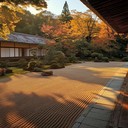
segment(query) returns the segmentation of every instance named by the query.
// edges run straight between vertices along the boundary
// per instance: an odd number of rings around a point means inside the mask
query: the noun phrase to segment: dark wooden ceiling
[[[121,33],[128,33],[128,0],[80,0],[93,11],[103,20],[109,24],[116,32]]]

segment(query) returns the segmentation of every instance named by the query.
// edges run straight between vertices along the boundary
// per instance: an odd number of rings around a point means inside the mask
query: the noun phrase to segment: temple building
[[[45,39],[39,36],[26,34],[21,33],[17,33],[15,32],[11,34],[10,34],[7,40],[5,40],[1,38],[0,39],[0,58],[6,58],[27,57],[32,56],[31,51],[30,53],[30,49],[35,48],[39,47],[38,46],[38,45],[43,44],[45,44]],[[37,51],[39,56],[43,56],[44,52],[42,49],[38,49],[38,51]],[[40,51],[41,50],[43,51]]]

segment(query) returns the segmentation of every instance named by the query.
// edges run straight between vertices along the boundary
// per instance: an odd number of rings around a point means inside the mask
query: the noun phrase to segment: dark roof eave
[[[103,21],[111,28],[116,32],[116,31],[105,19],[101,16],[99,12],[96,12],[98,11],[94,9],[88,1],[89,0],[79,0],[83,3],[92,11]]]
[[[118,0],[114,1],[108,0],[104,1],[100,0],[81,0],[81,2],[82,2],[91,10],[102,20],[107,24],[115,31],[118,33],[128,33],[128,24],[127,22],[128,18],[127,14],[128,16],[128,11],[127,7],[128,5],[128,1],[122,0],[124,1]],[[113,9],[114,7],[115,11],[114,13],[117,13],[113,15]]]
[[[4,40],[0,40],[0,42],[5,42],[18,43],[29,44],[29,45],[33,44],[36,45],[34,44],[39,45],[39,43],[32,43],[20,42],[12,41]]]

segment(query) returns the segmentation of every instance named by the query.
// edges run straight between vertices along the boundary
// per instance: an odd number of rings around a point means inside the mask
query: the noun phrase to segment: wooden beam
[[[1,57],[1,41],[0,43],[0,59]]]
[[[128,1],[124,0],[113,0],[115,1],[109,0],[80,0],[91,10],[102,20],[112,28],[119,33],[127,33],[128,29],[128,27],[126,27],[128,23],[127,20],[128,22]],[[124,31],[123,29],[124,27]]]
[[[30,55],[30,51],[31,45],[29,43],[29,57]]]
[[[14,43],[14,58],[15,56],[15,41]]]
[[[115,32],[117,31],[113,28],[114,27],[110,25],[106,19],[102,16],[101,16],[99,12],[92,7],[88,1],[89,0],[81,0],[81,2],[82,2],[92,11],[103,21],[111,28],[114,30],[112,31],[116,31]]]

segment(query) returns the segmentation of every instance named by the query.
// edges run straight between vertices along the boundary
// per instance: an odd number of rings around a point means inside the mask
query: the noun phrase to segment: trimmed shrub
[[[64,63],[60,63],[56,61],[58,60],[53,60],[51,63],[51,67],[49,68],[54,69],[64,68],[65,67]]]
[[[13,73],[12,69],[6,69],[6,74],[8,74]]]
[[[36,66],[33,70],[33,72],[42,72],[42,69],[37,67]]]
[[[49,49],[45,57],[44,58],[45,65],[46,64],[50,65],[53,64],[53,61],[57,61],[55,62],[63,65],[65,64],[65,54],[61,51],[56,51],[55,48],[50,48],[52,49]]]
[[[18,67],[19,65],[19,63],[17,62],[8,62],[7,65],[9,67]]]
[[[54,60],[54,57],[56,52],[54,48],[50,48],[44,58],[44,63],[50,65],[52,60]]]
[[[56,63],[65,64],[65,54],[61,51],[56,51],[53,61],[54,60],[56,60],[58,62]]]
[[[94,62],[102,62],[102,60],[97,58],[98,57],[95,57]]]
[[[53,63],[52,65],[51,63],[51,69],[56,69],[65,68],[65,66],[61,64],[57,63]]]
[[[104,62],[109,62],[109,58],[107,57],[103,57],[102,60]]]
[[[103,58],[103,54],[99,53],[95,53],[95,52],[91,54],[91,57],[99,59],[102,59]]]
[[[100,58],[95,57],[94,62],[109,62],[109,58],[107,57],[103,57],[99,59]]]
[[[26,67],[28,63],[26,59],[20,59],[18,62],[18,67],[22,68]]]
[[[28,64],[28,68],[27,66],[28,70],[33,71],[36,66],[36,61],[30,61]]]
[[[49,65],[43,65],[42,68],[45,69],[50,69],[52,67]]]
[[[39,61],[30,61],[28,64],[27,70],[28,68],[29,71],[33,71],[35,67],[36,68],[41,68],[42,67],[42,63]]]
[[[6,69],[4,68],[0,68],[0,76],[4,76],[6,73]]]
[[[128,61],[128,57],[124,57],[123,56],[122,61],[126,61],[127,62]]]
[[[4,61],[0,61],[0,67],[3,68],[7,68],[7,63],[9,62]]]
[[[69,57],[68,58],[68,62],[72,63],[76,63],[78,61],[77,57],[73,54]]]

